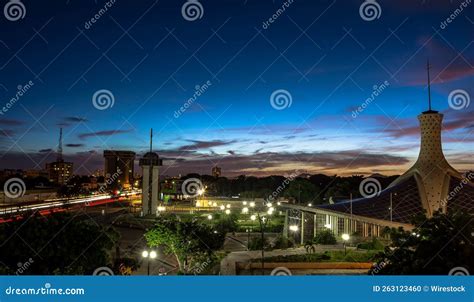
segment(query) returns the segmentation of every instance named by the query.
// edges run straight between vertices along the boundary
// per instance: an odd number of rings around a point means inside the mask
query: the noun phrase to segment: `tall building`
[[[63,157],[62,140],[62,128],[60,128],[60,132],[58,148],[57,153],[57,160],[54,162],[46,164],[46,169],[48,176],[49,181],[62,185],[66,184],[73,175],[73,163],[64,161]]]
[[[214,166],[212,169],[212,176],[216,178],[220,177],[221,175],[221,168],[217,166]]]
[[[133,183],[134,168],[135,152],[119,150],[120,151],[112,150],[104,150],[104,156],[105,160],[104,169],[104,175],[109,186],[113,188],[128,189],[132,187]]]
[[[142,182],[142,211],[144,215],[155,215],[157,212],[159,197],[159,168],[162,164],[162,160],[159,158],[158,154],[152,151],[152,141],[153,133],[151,129],[150,134],[150,151],[148,152],[140,159],[139,164],[142,168],[142,173],[143,177]]]

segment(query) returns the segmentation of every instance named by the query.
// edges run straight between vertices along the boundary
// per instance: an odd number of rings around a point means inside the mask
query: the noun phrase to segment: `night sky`
[[[5,13],[0,16],[0,95],[2,108],[31,81],[30,87],[8,108],[0,113],[0,168],[38,169],[55,159],[60,126],[64,133],[64,158],[75,163],[75,174],[86,174],[103,167],[102,151],[106,149],[131,150],[140,155],[147,151],[150,127],[154,129],[154,148],[164,160],[163,175],[174,175],[192,172],[209,174],[213,165],[222,166],[224,176],[285,174],[294,171],[331,174],[378,173],[389,175],[402,173],[415,161],[419,149],[418,114],[427,109],[426,62],[429,57],[431,66],[433,108],[445,114],[444,149],[450,164],[462,171],[473,168],[473,121],[474,105],[465,102],[474,96],[474,4],[470,4],[458,14],[450,17],[463,1],[419,1],[413,0],[377,1],[379,17],[369,22],[363,19],[359,10],[364,1],[303,1],[241,0],[199,1],[202,9],[196,19],[181,12],[185,0],[135,1],[95,1],[91,0],[23,1],[25,16],[16,21],[7,20]],[[93,103],[93,96],[99,90],[108,90],[113,96],[114,103]],[[278,90],[286,90],[292,98],[282,103],[271,103],[271,95]],[[464,104],[449,106],[449,93],[461,90],[464,94]],[[105,5],[108,11],[95,17]],[[285,11],[272,17],[284,5]],[[363,104],[367,105],[364,110],[354,111]],[[378,95],[368,101],[375,89]],[[2,8],[9,1],[1,0]],[[450,23],[442,24],[449,17]]]

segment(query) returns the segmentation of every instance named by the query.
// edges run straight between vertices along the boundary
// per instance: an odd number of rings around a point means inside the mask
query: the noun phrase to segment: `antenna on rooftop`
[[[151,127],[150,132],[150,152],[152,152],[153,137],[153,130]]]
[[[63,160],[63,156],[62,156],[63,151],[62,144],[62,128],[60,128],[60,132],[59,139],[57,154],[57,161],[60,162]]]
[[[431,100],[431,88],[430,71],[430,67],[431,67],[429,63],[429,58],[427,61],[427,71],[428,87],[428,95],[429,107],[429,111],[433,110],[432,109]]]

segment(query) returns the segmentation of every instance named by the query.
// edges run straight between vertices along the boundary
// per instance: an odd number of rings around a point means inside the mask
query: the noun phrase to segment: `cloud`
[[[71,125],[71,124],[83,122],[89,121],[86,118],[74,116],[66,116],[68,117],[64,117],[61,122],[60,121],[57,125],[61,127],[67,127]]]
[[[235,176],[243,174],[260,176],[280,174],[281,175],[297,170],[304,170],[310,173],[316,173],[325,172],[331,174],[338,173],[352,169],[360,169],[369,170],[373,168],[393,166],[391,167],[400,167],[410,162],[410,159],[405,157],[379,153],[369,153],[364,150],[350,150],[338,152],[323,152],[307,153],[303,152],[285,153],[268,152],[245,155],[234,154],[233,156],[219,155],[211,155],[197,154],[183,157],[179,160],[173,155],[172,159],[166,151],[162,151],[160,155],[164,160],[164,166],[162,170],[164,174],[178,174],[195,173],[210,174],[210,167],[214,164],[220,165],[227,176]]]
[[[64,121],[73,122],[84,122],[89,121],[85,118],[79,117],[75,117],[71,116],[70,117],[66,117],[65,116]]]
[[[84,139],[89,137],[104,136],[110,136],[114,135],[121,134],[129,133],[133,131],[132,129],[127,129],[129,130],[106,130],[94,132],[83,133],[78,135],[78,136],[80,139]]]
[[[474,74],[474,68],[467,63],[472,60],[472,55],[470,58],[466,52],[461,56],[459,52],[447,46],[443,43],[436,40],[436,38],[427,36],[420,36],[417,43],[420,47],[424,45],[426,49],[423,53],[428,53],[430,57],[430,64],[431,84],[445,83],[454,81],[473,76]],[[403,78],[406,79],[406,85],[411,86],[427,86],[427,81],[426,68],[421,68],[421,64],[416,64],[416,70],[408,69],[406,73],[403,74]],[[413,61],[425,61],[427,58],[414,58]]]
[[[54,151],[50,148],[46,149],[42,149],[37,152],[41,153],[47,153],[52,152]]]
[[[231,141],[216,140],[210,141],[209,141],[188,140],[188,141],[193,143],[191,144],[182,146],[178,148],[178,151],[195,151],[203,149],[208,149],[214,147],[229,145],[236,142],[235,140]]]
[[[85,145],[83,144],[66,144],[66,147],[76,148],[77,147],[82,147]]]
[[[13,130],[9,129],[0,129],[0,136],[3,137],[11,137],[13,136],[15,132]]]
[[[450,131],[448,132],[459,130],[469,130],[472,126],[472,117],[474,114],[474,112],[470,111],[460,111],[448,110],[444,112],[443,131]],[[394,138],[398,138],[406,136],[420,136],[420,129],[418,124],[415,120],[411,119],[411,121],[405,120],[397,121],[398,126],[403,125],[399,128],[397,127],[385,129],[385,131],[389,136]],[[380,121],[381,126],[385,128],[384,123]]]
[[[16,126],[23,125],[24,123],[24,122],[20,120],[6,119],[0,119],[0,125],[12,126]]]

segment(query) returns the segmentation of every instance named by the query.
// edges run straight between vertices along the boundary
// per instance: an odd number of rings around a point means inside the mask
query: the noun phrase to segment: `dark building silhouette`
[[[62,128],[60,128],[60,132],[58,148],[57,153],[57,160],[54,162],[46,164],[46,169],[48,176],[49,181],[62,185],[66,184],[72,176],[73,172],[73,163],[64,161],[63,157],[62,140]]]
[[[131,151],[115,150],[104,150],[104,156],[105,160],[104,169],[104,174],[109,187],[115,188],[119,188],[128,189],[132,187],[133,182],[134,168],[135,152]]]

